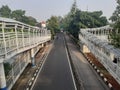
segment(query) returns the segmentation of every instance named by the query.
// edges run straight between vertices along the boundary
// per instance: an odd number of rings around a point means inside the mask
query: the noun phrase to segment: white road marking
[[[39,71],[32,85],[30,90],[33,90],[33,88],[38,77],[41,71],[42,70],[47,58],[49,54],[49,53],[53,47],[53,44],[51,48],[50,46],[50,49],[49,49],[47,54],[45,58],[44,59],[43,63],[40,69],[39,70]]]
[[[75,90],[77,90],[76,83],[75,85],[75,80],[73,75],[72,68],[70,63],[70,59],[69,58],[68,53],[65,42],[64,38],[63,37],[65,48],[67,56],[68,60],[67,58],[69,64],[70,70],[72,77],[73,82]]]

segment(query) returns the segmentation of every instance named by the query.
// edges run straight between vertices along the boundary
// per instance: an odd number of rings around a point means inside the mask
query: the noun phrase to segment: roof
[[[18,21],[12,19],[1,17],[0,16],[0,21],[7,22],[19,23],[18,22]]]
[[[106,26],[95,28],[83,28],[85,29],[82,28],[81,30],[94,31],[105,30],[109,30],[113,28],[109,26],[111,25],[106,25]]]
[[[23,25],[28,26],[32,28],[37,28],[38,30],[38,27],[29,25],[21,22],[19,21],[17,21],[13,19],[8,18],[0,17],[0,22],[13,23]]]

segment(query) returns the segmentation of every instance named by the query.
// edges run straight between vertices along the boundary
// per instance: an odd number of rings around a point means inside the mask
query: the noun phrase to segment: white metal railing
[[[16,21],[11,19],[5,18],[1,18],[0,16],[0,64],[2,65],[7,62],[8,63],[10,64],[11,69],[8,70],[10,71],[5,72],[4,68],[0,68],[1,73],[0,74],[1,77],[2,77],[0,83],[3,83],[3,85],[4,86],[0,86],[0,88],[7,85],[7,89],[10,90],[25,68],[31,60],[31,59],[36,53],[43,44],[51,39],[51,35],[50,30],[49,30],[42,28],[35,27]],[[32,49],[33,53],[31,53],[31,51]],[[5,75],[3,76],[1,76],[1,75]],[[5,78],[6,80],[3,79]]]
[[[45,40],[49,40],[51,39],[51,35],[49,30],[41,28],[35,27],[28,25],[22,23],[11,19],[1,18],[0,16],[0,57],[4,56],[3,57],[5,58],[10,55],[14,53],[18,53],[16,52],[22,49],[28,47],[26,48],[39,44]],[[1,59],[0,62],[3,62]]]
[[[111,32],[113,29],[114,28],[110,27],[110,25],[105,26],[97,28],[90,28],[80,29],[86,31],[94,35],[98,38],[102,40],[106,40],[106,42],[109,42],[108,37],[108,36]]]
[[[92,33],[90,32],[93,32],[89,30],[91,29],[81,29],[79,34],[79,38],[81,42],[85,44],[89,49],[91,52],[92,53],[96,56],[95,57],[99,58],[98,59],[105,67],[118,82],[120,83],[120,71],[119,73],[120,69],[120,51],[117,51],[117,53],[114,53],[114,50],[118,50],[116,49],[115,48],[111,46],[107,43],[106,42],[99,39]],[[117,59],[117,63],[114,63],[113,60],[114,59],[116,58]],[[96,31],[98,30],[101,28],[98,29],[98,28],[95,30],[95,29],[94,27],[94,31]],[[108,29],[107,28],[110,30],[112,30],[107,26],[108,27],[104,29]],[[103,26],[102,29],[104,30]],[[110,47],[112,48],[109,48]]]

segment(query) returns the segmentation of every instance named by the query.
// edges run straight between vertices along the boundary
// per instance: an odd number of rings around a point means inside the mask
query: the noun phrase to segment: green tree
[[[14,20],[21,21],[22,22],[25,15],[25,11],[23,10],[14,10],[16,11],[12,11],[11,18],[16,19]]]
[[[30,16],[25,16],[22,18],[22,22],[23,22],[30,25],[35,26],[37,22],[38,21],[34,18]]]
[[[113,31],[110,35],[111,44],[112,44],[116,47],[120,48],[120,0],[117,0],[117,4],[118,4],[116,8],[116,9],[113,14],[110,18],[110,19],[113,23],[113,25],[112,25],[113,27]]]
[[[0,16],[2,17],[11,18],[24,23],[34,26],[36,25],[37,21],[34,17],[30,16],[25,16],[25,11],[20,9],[21,10],[16,10],[12,11],[6,4],[5,6],[3,5],[0,9]]]
[[[103,12],[101,11],[95,11],[93,12],[88,12],[88,14],[91,18],[92,16],[93,22],[93,26],[91,27],[99,27],[104,26],[108,24],[107,18],[105,16],[101,16],[103,15]]]
[[[63,18],[60,16],[58,16],[57,19],[59,27],[58,26],[59,30],[63,28]]]
[[[81,27],[82,28],[92,28],[104,26],[108,24],[107,18],[101,15],[104,13],[101,11],[96,11],[92,12],[82,11],[78,9],[76,5],[76,0],[73,4],[71,9],[69,13],[64,17],[63,21],[63,25],[64,29],[65,29],[71,33],[74,37],[78,39],[78,33]]]
[[[64,25],[63,23],[63,28],[70,32],[75,38],[78,38],[79,27],[78,16],[79,16],[78,13],[79,10],[77,8],[76,1],[74,1],[74,2],[69,13],[67,14],[69,15],[66,15],[63,21]]]
[[[16,11],[12,11],[11,17],[16,20],[30,25],[35,26],[37,22],[36,19],[30,16],[25,16],[25,11],[23,10],[14,10]]]
[[[51,16],[51,18],[47,20],[47,27],[50,31],[51,29],[52,38],[54,38],[55,33],[59,32],[60,29],[59,24],[58,17],[54,16]]]
[[[0,9],[0,16],[3,17],[10,18],[11,13],[11,9],[6,5],[3,5]]]

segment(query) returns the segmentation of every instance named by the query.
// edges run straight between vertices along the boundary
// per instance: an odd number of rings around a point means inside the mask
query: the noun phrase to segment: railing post
[[[38,33],[39,39],[39,43],[40,41],[40,36],[41,38],[40,33],[40,27]]]
[[[5,54],[5,58],[7,55],[7,51],[6,44],[5,33],[4,29],[5,31],[5,23],[2,23],[2,32],[4,45]]]
[[[17,52],[19,47],[18,46],[18,39],[17,28],[17,24],[15,24],[15,32],[16,40],[17,50]]]
[[[35,30],[34,28],[33,31],[33,36],[32,43],[35,44],[35,40],[34,42],[35,38],[35,32],[34,34]]]
[[[25,46],[24,37],[24,30],[23,32],[24,26],[22,26],[22,36],[23,48]]]
[[[31,38],[30,31],[30,26],[28,30],[29,40],[29,46],[31,44],[30,39]]]
[[[37,44],[37,29],[35,29],[35,44]]]
[[[10,48],[11,46],[10,40],[11,41],[10,39],[11,35],[9,33],[8,38],[9,43],[8,47]]]

